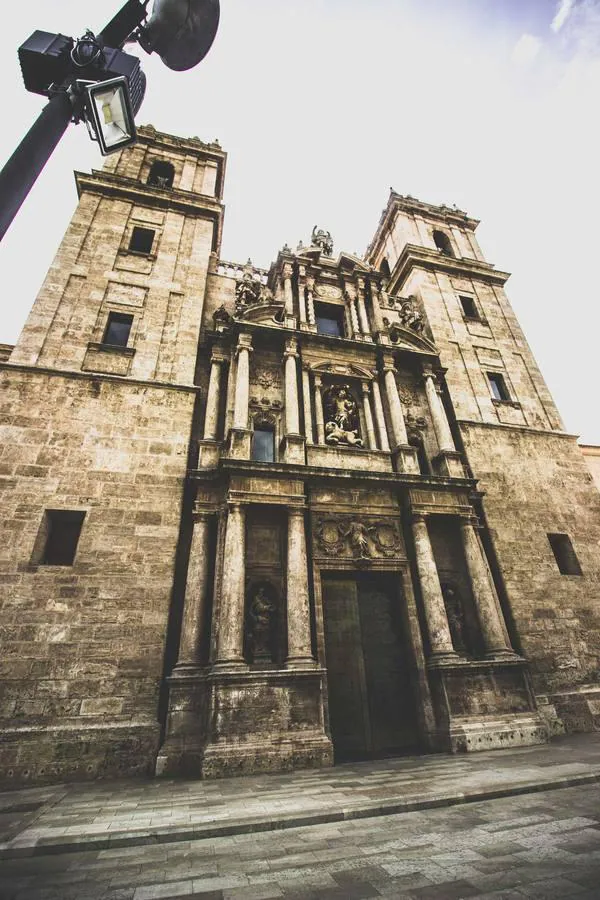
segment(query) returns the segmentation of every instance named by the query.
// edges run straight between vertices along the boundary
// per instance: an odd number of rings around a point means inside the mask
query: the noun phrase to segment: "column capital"
[[[296,338],[289,338],[285,343],[284,355],[286,358],[291,356],[294,357],[298,357],[298,343]]]
[[[228,357],[225,352],[225,351],[220,348],[213,348],[210,360],[211,364],[218,365],[228,361]]]
[[[306,286],[308,290],[312,292],[314,290],[315,284],[315,277],[312,275],[307,275],[306,278]]]
[[[216,511],[214,508],[208,508],[204,506],[199,506],[197,500],[194,504],[192,516],[194,522],[206,521],[214,515]]]
[[[384,358],[383,363],[383,373],[392,372],[395,376],[397,370],[392,359]]]
[[[237,349],[238,351],[242,349],[252,350],[252,335],[248,333],[240,333],[238,337]]]
[[[347,301],[352,301],[356,299],[356,289],[354,285],[348,280],[344,279],[344,299]]]
[[[422,511],[413,511],[410,516],[412,525],[413,524],[426,523],[429,514]]]
[[[307,266],[299,264],[301,265],[298,265],[298,274],[302,277],[304,278],[306,274],[306,267]]]
[[[282,268],[282,273],[284,278],[291,278],[291,277],[293,273],[293,268],[291,264],[292,263],[290,263],[285,262]]]
[[[365,379],[361,381],[361,383],[362,391],[363,395],[368,396],[370,394],[371,390],[371,381],[366,379]]]
[[[294,505],[287,507],[289,516],[303,517],[306,510],[305,506]]]
[[[315,386],[318,390],[322,385],[322,377],[320,373],[316,372],[313,373],[313,374]]]
[[[464,515],[459,518],[460,527],[463,528],[469,527],[473,528],[477,530],[481,530],[482,526],[480,521],[478,517],[474,513],[469,515]]]

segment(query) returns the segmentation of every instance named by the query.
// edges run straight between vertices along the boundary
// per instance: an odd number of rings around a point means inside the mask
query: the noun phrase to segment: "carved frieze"
[[[357,561],[365,562],[371,559],[396,557],[402,545],[402,541],[397,523],[389,519],[379,520],[368,519],[364,520],[357,517],[333,515],[335,516],[322,516],[317,519],[313,534],[316,555],[325,555],[333,557],[349,557]]]
[[[315,288],[315,292],[317,296],[324,299],[337,300],[342,299],[342,292],[341,288],[335,285],[323,283],[318,283]]]

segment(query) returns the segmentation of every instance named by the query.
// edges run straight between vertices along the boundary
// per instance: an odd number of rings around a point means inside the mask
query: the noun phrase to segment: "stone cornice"
[[[534,428],[530,426],[497,422],[487,422],[474,420],[470,420],[457,418],[456,423],[460,428],[464,427],[469,428],[483,428],[532,434],[538,436],[553,437],[577,441],[580,435],[578,435],[563,431],[557,431],[549,428],[547,429]]]
[[[227,153],[215,142],[205,143],[196,137],[185,138],[158,131],[151,125],[137,126],[137,143],[143,143],[149,146],[158,147],[172,151],[182,151],[221,163],[227,159]]]
[[[84,190],[129,200],[132,202],[154,207],[175,209],[187,215],[207,216],[216,220],[223,214],[224,206],[218,199],[210,196],[171,188],[167,189],[149,187],[136,179],[127,178],[103,171],[93,170],[91,174],[77,171],[74,172],[79,198]]]
[[[391,230],[396,213],[400,210],[411,214],[421,215],[427,218],[432,218],[451,226],[465,227],[474,231],[479,224],[479,220],[470,217],[464,212],[453,207],[430,204],[412,197],[398,194],[392,190],[386,206],[382,212],[377,228],[365,254],[365,260],[372,262],[372,258],[376,256],[387,232]]]
[[[437,476],[410,475],[397,473],[335,468],[279,463],[257,463],[256,461],[225,458],[220,460],[218,468],[205,470],[200,469],[190,470],[188,474],[193,481],[213,481],[224,474],[241,474],[256,477],[264,476],[266,483],[272,477],[316,481],[323,479],[341,481],[353,480],[375,482],[393,487],[428,488],[437,492],[472,491],[476,490],[477,480],[468,478],[452,478]]]
[[[389,284],[388,290],[390,294],[401,289],[413,268],[418,268],[445,273],[459,277],[474,278],[503,286],[510,277],[510,273],[498,270],[491,264],[470,258],[458,258],[447,255],[439,251],[413,244],[406,244],[394,268]]]

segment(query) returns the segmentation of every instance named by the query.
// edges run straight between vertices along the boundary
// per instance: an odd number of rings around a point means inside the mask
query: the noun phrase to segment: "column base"
[[[200,440],[197,442],[198,450],[198,456],[197,469],[207,469],[217,468],[220,456],[221,448],[221,442],[214,440]]]
[[[501,661],[506,660],[511,660],[519,656],[514,650],[507,648],[501,648],[503,649],[491,650],[485,653],[485,659]]]
[[[432,653],[427,660],[427,668],[435,668],[441,666],[445,666],[449,664],[456,665],[468,664],[467,660],[455,651]]]
[[[305,453],[305,437],[299,434],[288,434],[283,439],[282,443],[283,455],[284,463],[304,465],[306,460]]]
[[[394,468],[398,473],[405,474],[421,474],[419,466],[416,448],[406,445],[398,445],[392,452],[392,459]]]
[[[444,450],[440,452],[433,462],[438,474],[442,476],[453,478],[465,478],[466,476],[461,454],[457,451]]]
[[[313,657],[289,657],[285,663],[285,668],[297,670],[298,669],[308,670],[317,668],[317,664]]]
[[[243,429],[232,427],[229,433],[227,450],[225,455],[235,459],[250,459],[251,442],[252,432],[248,429]]]
[[[241,659],[225,660],[219,660],[214,663],[212,667],[214,672],[223,673],[242,673],[249,670],[249,665],[244,659],[240,658]]]

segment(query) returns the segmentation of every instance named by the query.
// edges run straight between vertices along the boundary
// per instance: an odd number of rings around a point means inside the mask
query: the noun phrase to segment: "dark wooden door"
[[[392,580],[382,576],[359,575],[355,577],[341,576],[323,577],[323,598],[330,723],[336,759],[340,760],[406,752],[416,749],[417,735],[414,695],[411,684],[411,666],[400,624],[397,590]]]

